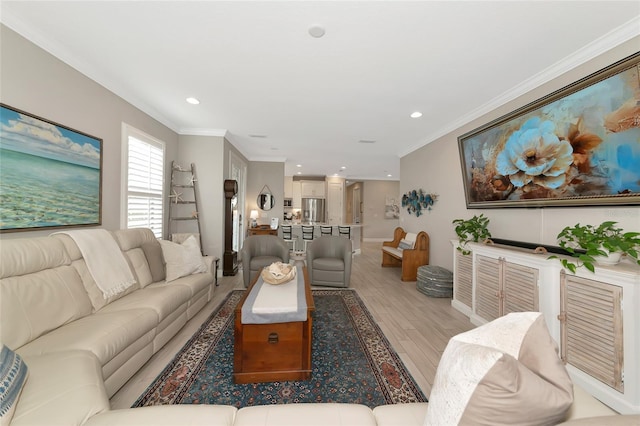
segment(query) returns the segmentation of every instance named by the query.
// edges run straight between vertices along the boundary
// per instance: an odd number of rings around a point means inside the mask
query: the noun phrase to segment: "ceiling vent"
[[[374,140],[359,140],[358,143],[369,144],[373,144],[377,142]]]

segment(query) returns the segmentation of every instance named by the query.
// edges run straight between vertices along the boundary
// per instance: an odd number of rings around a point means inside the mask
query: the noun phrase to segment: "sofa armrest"
[[[188,405],[164,405],[143,407],[108,411],[91,417],[83,426],[172,426],[179,425],[202,426],[233,426],[237,409],[232,406],[222,405],[190,404]]]
[[[372,410],[376,420],[377,426],[421,426],[424,424],[428,407],[428,403],[403,403],[399,404],[393,404],[377,406]]]
[[[218,273],[215,269],[215,261],[216,257],[207,255],[208,256],[203,256],[203,260],[205,263],[207,267],[207,272],[208,272],[215,276]]]

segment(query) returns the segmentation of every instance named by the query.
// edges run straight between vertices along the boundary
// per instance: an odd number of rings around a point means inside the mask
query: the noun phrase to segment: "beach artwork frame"
[[[0,103],[0,232],[12,232],[73,227],[98,226],[102,224],[102,139]]]
[[[640,53],[637,53],[549,95],[459,137],[458,142],[467,208],[536,207],[573,206],[640,205]]]

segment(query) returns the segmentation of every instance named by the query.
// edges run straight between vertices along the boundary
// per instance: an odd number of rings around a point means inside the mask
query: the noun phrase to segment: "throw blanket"
[[[280,323],[289,322],[306,321],[307,317],[307,307],[305,293],[304,277],[301,268],[297,267],[296,274],[296,278],[287,283],[276,285],[265,283],[263,279],[259,275],[258,280],[247,297],[242,307],[242,324],[249,324]]]
[[[136,282],[127,262],[123,254],[112,235],[107,231],[103,229],[93,229],[89,230],[66,231],[58,232],[69,235],[76,243],[86,263],[87,267],[98,287],[103,293],[105,299],[116,295],[124,291]]]

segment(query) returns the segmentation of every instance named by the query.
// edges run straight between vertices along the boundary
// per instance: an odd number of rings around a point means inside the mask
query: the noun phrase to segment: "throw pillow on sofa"
[[[163,255],[166,267],[166,281],[169,282],[188,275],[205,272],[207,271],[207,267],[202,257],[198,243],[195,237],[191,236],[183,242],[179,244],[164,240],[160,240]]]
[[[564,365],[558,356],[558,347],[549,334],[543,315],[536,312],[512,313],[472,330],[453,337],[447,345],[439,364],[430,398],[425,425],[460,424],[487,425],[539,425],[556,424],[563,421],[573,401],[573,385]]]
[[[166,277],[165,265],[161,244],[157,241],[147,242],[142,244],[141,247],[144,253],[148,263],[152,279],[152,282],[164,281]]]
[[[18,400],[28,376],[28,369],[21,357],[4,345],[0,343],[0,425],[4,426],[9,425],[13,416]]]

